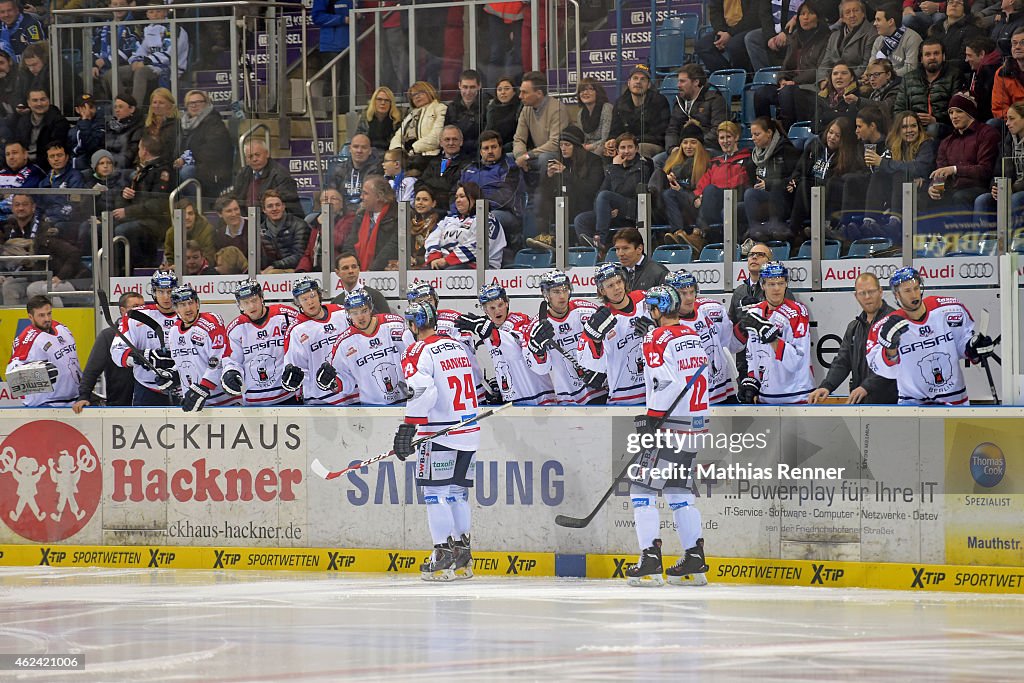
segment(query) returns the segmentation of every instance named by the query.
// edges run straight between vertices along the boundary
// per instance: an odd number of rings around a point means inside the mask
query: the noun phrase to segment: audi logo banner
[[[702,293],[711,293],[724,291],[723,285],[724,277],[724,266],[720,263],[692,263],[678,266],[670,266],[671,271],[685,270],[694,276]]]

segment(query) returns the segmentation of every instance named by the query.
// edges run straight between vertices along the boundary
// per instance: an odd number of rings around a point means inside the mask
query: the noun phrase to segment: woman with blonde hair
[[[180,152],[179,145],[181,134],[179,114],[174,97],[169,89],[161,87],[154,90],[150,97],[149,108],[144,125],[145,134],[151,135],[160,141],[162,151],[161,156],[166,160],[170,161],[178,158]]]
[[[915,182],[920,188],[935,167],[938,145],[937,141],[930,137],[915,113],[910,110],[897,113],[886,141],[887,156],[881,156],[874,152],[864,151],[865,164],[873,171],[868,186],[866,204],[870,211],[880,213],[885,207],[891,215],[888,220],[895,226],[901,213],[902,201],[902,183]]]
[[[360,118],[355,132],[364,134],[371,139],[371,147],[384,151],[388,150],[392,139],[402,121],[402,116],[395,103],[395,98],[391,89],[385,86],[380,86],[371,95],[364,115]]]
[[[426,166],[429,158],[440,154],[440,139],[448,106],[439,101],[437,93],[432,85],[423,81],[416,81],[409,89],[408,94],[412,107],[391,139],[390,148],[403,148],[408,155],[408,166],[410,170],[422,171]]]
[[[670,154],[663,168],[658,170],[665,175],[668,187],[660,192],[665,213],[673,230],[674,241],[680,243],[689,242],[688,237],[693,231],[697,216],[697,210],[694,204],[696,186],[708,168],[710,157],[703,145],[703,132],[699,126],[693,123],[688,123],[681,132],[679,146]],[[699,250],[704,245],[692,245]]]
[[[220,275],[238,275],[247,273],[249,269],[248,261],[242,251],[238,248],[234,246],[226,246],[217,251],[216,256],[216,264],[215,268]]]

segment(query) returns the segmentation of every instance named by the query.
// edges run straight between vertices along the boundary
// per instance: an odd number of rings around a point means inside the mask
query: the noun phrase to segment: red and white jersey
[[[416,342],[407,348],[402,358],[402,367],[406,383],[413,392],[413,397],[407,402],[405,422],[417,425],[417,438],[424,437],[476,416],[478,407],[470,362],[464,347],[460,342],[443,336],[434,335],[423,341]],[[475,423],[437,438],[433,442],[450,449],[475,452],[479,446],[479,426]]]
[[[359,403],[365,405],[385,405],[404,401],[406,397],[404,378],[401,363],[404,352],[415,341],[402,316],[381,313],[376,315],[377,329],[373,335],[369,335],[351,326],[339,336],[333,347],[332,364],[338,370],[343,390],[346,380],[353,381],[358,389]]]
[[[736,371],[734,362],[729,352],[734,353],[742,349],[743,345],[735,336],[725,307],[717,301],[711,299],[697,298],[694,305],[694,311],[688,316],[681,316],[680,321],[694,330],[699,336],[710,363],[702,375],[707,378],[709,403],[713,405],[720,403],[734,394],[736,390]]]
[[[220,382],[224,357],[230,354],[231,349],[226,330],[220,316],[214,313],[202,312],[191,326],[185,327],[183,321],[179,320],[170,330],[167,337],[168,346],[181,382],[182,392],[187,391],[190,385],[200,385],[212,391],[206,405],[213,406],[223,406],[236,402],[237,398],[223,392]]]
[[[459,330],[456,324],[457,320],[462,314],[457,311],[447,309],[437,310],[437,319],[436,330],[438,335],[445,336],[461,342],[465,347],[473,369],[473,374],[478,400],[482,400],[487,392],[484,384],[484,376],[477,357],[474,337],[471,332]]]
[[[243,405],[265,406],[276,404],[294,397],[294,392],[289,392],[281,387],[281,378],[284,365],[285,345],[289,331],[299,317],[299,312],[293,306],[278,304],[266,305],[266,314],[259,323],[242,314],[230,322],[227,327],[230,351],[224,358],[224,370],[235,369],[242,373],[244,388],[242,399]]]
[[[156,332],[148,326],[123,315],[119,324],[119,329],[132,343],[136,348],[142,351],[160,348],[161,344]],[[153,319],[163,329],[166,340],[170,331],[179,321],[175,312],[163,313],[153,302],[135,309]],[[135,380],[143,386],[155,392],[160,392],[155,373],[135,363],[133,373]],[[129,350],[126,344],[116,335],[110,349],[112,359],[119,367],[128,367]]]
[[[530,370],[541,376],[550,377],[559,403],[565,405],[583,405],[608,395],[605,388],[595,389],[586,385],[582,377],[582,366],[570,362],[561,353],[550,350],[540,358],[528,349],[529,333],[532,326],[539,318],[533,318],[523,331],[526,344],[523,348],[524,357]],[[574,359],[584,324],[598,307],[594,302],[577,299],[571,299],[565,317],[559,318],[549,309],[547,317],[554,330],[554,343]]]
[[[635,331],[635,320],[645,315],[643,303],[645,295],[641,290],[628,293],[629,303],[624,310],[611,309],[617,323],[605,338],[599,352],[598,345],[585,333],[581,334],[578,346],[578,358],[581,365],[586,369],[607,374],[608,379],[608,404],[633,405],[643,404],[645,394],[644,365],[642,350],[642,339]]]
[[[779,308],[773,309],[767,301],[762,301],[754,306],[781,331],[777,350],[770,344],[765,344],[755,334],[746,339],[748,374],[761,382],[759,402],[766,404],[787,404],[806,403],[808,394],[816,388],[814,384],[809,331],[810,325],[808,309],[801,303],[786,298]],[[734,333],[742,342],[747,332],[736,325]]]
[[[968,405],[965,380],[959,360],[966,357],[965,351],[967,343],[974,334],[974,321],[967,309],[956,298],[929,296],[922,299],[926,312],[921,320],[911,320],[905,311],[899,309],[889,315],[909,319],[910,325],[900,338],[899,352],[895,359],[889,359],[877,339],[882,323],[888,316],[876,321],[869,333],[866,345],[869,368],[879,376],[896,380],[900,404],[916,405],[934,403],[953,405]]]
[[[65,325],[52,320],[52,333],[43,331],[30,324],[14,339],[11,358],[5,373],[29,362],[48,361],[58,369],[58,376],[52,387],[52,391],[26,395],[22,400],[25,407],[55,407],[68,406],[77,399],[82,372],[78,358],[76,342],[71,332]]]
[[[329,392],[321,391],[315,381],[317,370],[326,361],[330,361],[332,349],[336,341],[348,328],[350,323],[343,308],[334,304],[323,304],[324,311],[321,319],[313,319],[301,314],[289,333],[285,346],[285,365],[290,364],[302,369],[304,377],[301,390],[305,404],[320,405],[347,405],[355,402],[359,396],[354,385],[342,385]]]
[[[658,418],[665,418],[661,427],[677,431],[694,432],[706,431],[705,422],[709,409],[708,393],[709,383],[708,379],[709,359],[699,335],[691,326],[678,324],[652,329],[643,340],[643,349],[646,365],[645,380],[647,415]],[[682,390],[703,364],[707,366],[690,388],[687,395],[677,402],[669,415],[668,411]]]
[[[499,388],[505,402],[513,401],[526,405],[551,405],[557,402],[550,377],[539,375],[530,370],[524,357],[525,345],[524,336],[530,321],[526,315],[510,311],[507,319],[486,339],[485,343],[491,358]]]

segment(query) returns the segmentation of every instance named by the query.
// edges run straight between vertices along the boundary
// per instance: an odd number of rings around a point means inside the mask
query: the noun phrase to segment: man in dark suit
[[[645,255],[643,240],[639,231],[634,227],[620,229],[615,233],[612,244],[626,273],[627,291],[641,290],[645,291],[657,285],[663,284],[669,271],[663,264],[657,263]]]

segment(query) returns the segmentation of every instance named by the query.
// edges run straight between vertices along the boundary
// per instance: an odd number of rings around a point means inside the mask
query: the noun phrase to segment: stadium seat
[[[872,237],[857,240],[852,243],[847,254],[841,258],[848,259],[870,257],[878,252],[883,251],[892,247],[892,243],[888,238],[880,237]]]
[[[684,41],[684,54],[692,54],[695,49],[695,44],[699,34],[700,24],[700,18],[698,14],[692,13],[684,13],[677,17],[680,21],[679,29],[681,29]]]
[[[768,67],[758,70],[754,75],[752,84],[757,85],[768,85],[777,86],[781,69],[781,67]]]
[[[596,249],[592,247],[583,246],[569,247],[567,259],[567,267],[592,267],[597,265],[598,253]]]
[[[655,57],[655,74],[659,76],[675,74],[677,70],[685,61],[684,51],[685,43],[681,29],[675,28],[671,29],[659,29],[656,36]]]
[[[839,258],[841,243],[839,240],[825,240],[823,255],[823,260],[834,260]],[[811,260],[811,241],[807,240],[801,244],[798,254],[792,260]]]
[[[741,69],[724,69],[712,73],[709,77],[709,84],[715,85],[727,98],[730,102],[733,100],[742,100],[747,73]]]
[[[1019,235],[1013,239],[1008,250],[1020,254],[1024,254],[1024,235]]]
[[[724,261],[724,245],[721,243],[712,243],[704,246],[699,255],[698,262],[705,262],[720,263]]]
[[[812,122],[808,121],[794,123],[790,128],[788,135],[789,138],[798,149],[802,150],[808,139],[814,136]]]
[[[678,93],[678,83],[677,74],[669,74],[664,77],[659,88],[659,93],[667,98],[675,97]]]
[[[772,259],[778,261],[788,260],[790,256],[791,246],[788,242],[775,240],[765,243],[772,251]]]
[[[610,248],[607,252],[604,261],[606,263],[619,263],[620,261],[619,257],[616,250],[614,248]]]
[[[550,268],[553,262],[552,253],[545,249],[539,249],[525,248],[516,253],[513,268]]]
[[[666,245],[658,246],[652,254],[652,258],[655,262],[665,264],[687,264],[692,262],[693,255],[691,246],[687,244],[681,245]]]

